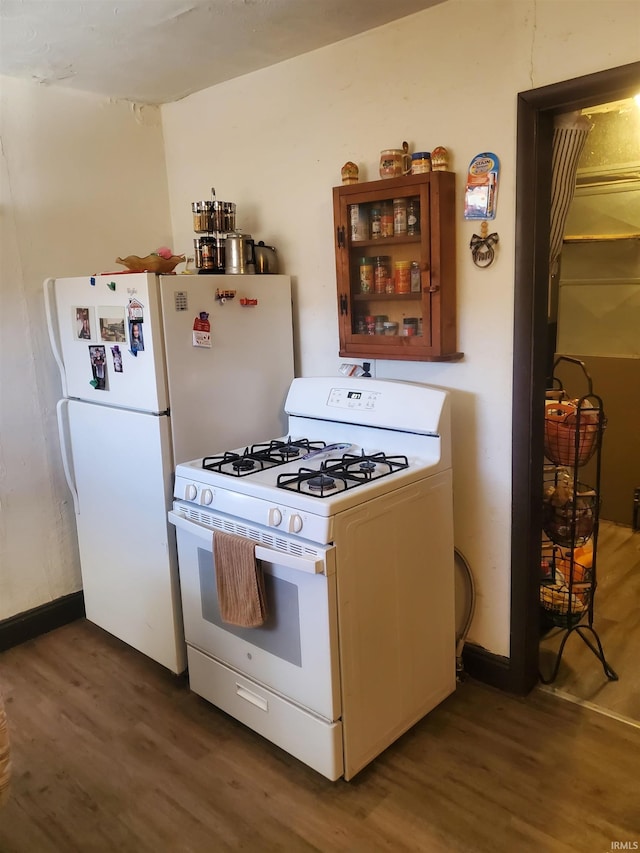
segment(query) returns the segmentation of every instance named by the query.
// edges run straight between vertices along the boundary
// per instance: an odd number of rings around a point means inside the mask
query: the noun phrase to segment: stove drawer
[[[342,725],[340,721],[329,723],[314,716],[193,648],[187,647],[190,686],[193,691],[332,781],[338,779],[343,774]]]

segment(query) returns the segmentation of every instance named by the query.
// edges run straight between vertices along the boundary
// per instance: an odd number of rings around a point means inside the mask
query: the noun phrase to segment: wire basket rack
[[[552,553],[542,556],[541,565],[540,603],[549,621],[559,627],[575,627],[589,610],[592,601],[593,589],[592,567],[578,561],[572,555],[564,556],[559,549],[553,549]]]
[[[593,533],[597,515],[598,501],[595,489],[588,485],[578,482],[574,484],[565,480],[547,487],[543,507],[543,530],[552,541],[560,545],[567,546],[581,545],[588,541]]]
[[[544,450],[545,456],[555,464],[573,467],[585,465],[592,457],[599,445],[603,431],[606,425],[606,420],[600,407],[584,398],[578,401],[564,400],[548,400],[545,407]]]

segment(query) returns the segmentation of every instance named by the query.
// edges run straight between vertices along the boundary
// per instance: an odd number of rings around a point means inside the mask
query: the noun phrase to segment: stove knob
[[[213,500],[213,494],[212,490],[208,489],[204,489],[202,493],[201,500],[201,504],[208,506],[212,504]]]
[[[197,495],[197,487],[193,484],[188,484],[185,488],[185,499],[191,501],[195,500]]]
[[[274,526],[276,527],[280,525],[282,521],[282,514],[280,510],[276,507],[272,507],[269,511],[268,522],[269,526]]]
[[[289,525],[289,532],[295,533],[299,533],[302,529],[303,523],[301,516],[297,514],[292,514],[290,518]]]

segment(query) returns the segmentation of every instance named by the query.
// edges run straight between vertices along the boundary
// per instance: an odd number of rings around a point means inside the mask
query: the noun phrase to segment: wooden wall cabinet
[[[333,193],[340,348],[340,357],[421,361],[451,361],[461,359],[464,355],[456,350],[456,256],[455,233],[455,173],[441,171],[334,187]],[[407,293],[375,292],[373,282],[369,292],[362,292],[360,276],[361,258],[389,256],[392,277],[396,261],[418,262],[420,272],[419,290]],[[371,238],[371,211],[393,203],[395,199],[419,199],[420,233]],[[369,334],[364,317],[384,316],[398,325],[397,334]],[[352,212],[364,213],[370,225],[360,234],[352,231]],[[402,333],[405,318],[419,319],[418,334],[407,336]]]

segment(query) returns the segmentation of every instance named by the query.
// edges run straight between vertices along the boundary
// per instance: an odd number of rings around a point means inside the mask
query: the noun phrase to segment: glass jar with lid
[[[374,292],[378,294],[388,292],[387,288],[391,277],[391,257],[387,255],[383,255],[375,257],[374,262]]]
[[[381,209],[378,207],[376,207],[371,209],[371,217],[370,221],[371,227],[371,239],[377,239],[381,237]]]
[[[420,202],[418,197],[413,197],[408,200],[407,205],[407,234],[410,236],[420,235]]]
[[[370,257],[361,257],[359,266],[360,293],[369,293],[373,290],[374,284],[374,258]]]
[[[395,292],[401,294],[410,292],[410,261],[399,260],[395,262]]]
[[[380,236],[384,238],[393,237],[394,235],[394,216],[393,205],[388,202],[384,202],[381,207],[381,231]]]
[[[214,230],[212,224],[212,201],[198,201],[192,203],[193,223],[193,230],[197,233],[208,233]]]
[[[407,203],[405,198],[398,198],[393,200],[394,222],[394,236],[404,236],[407,232]]]

